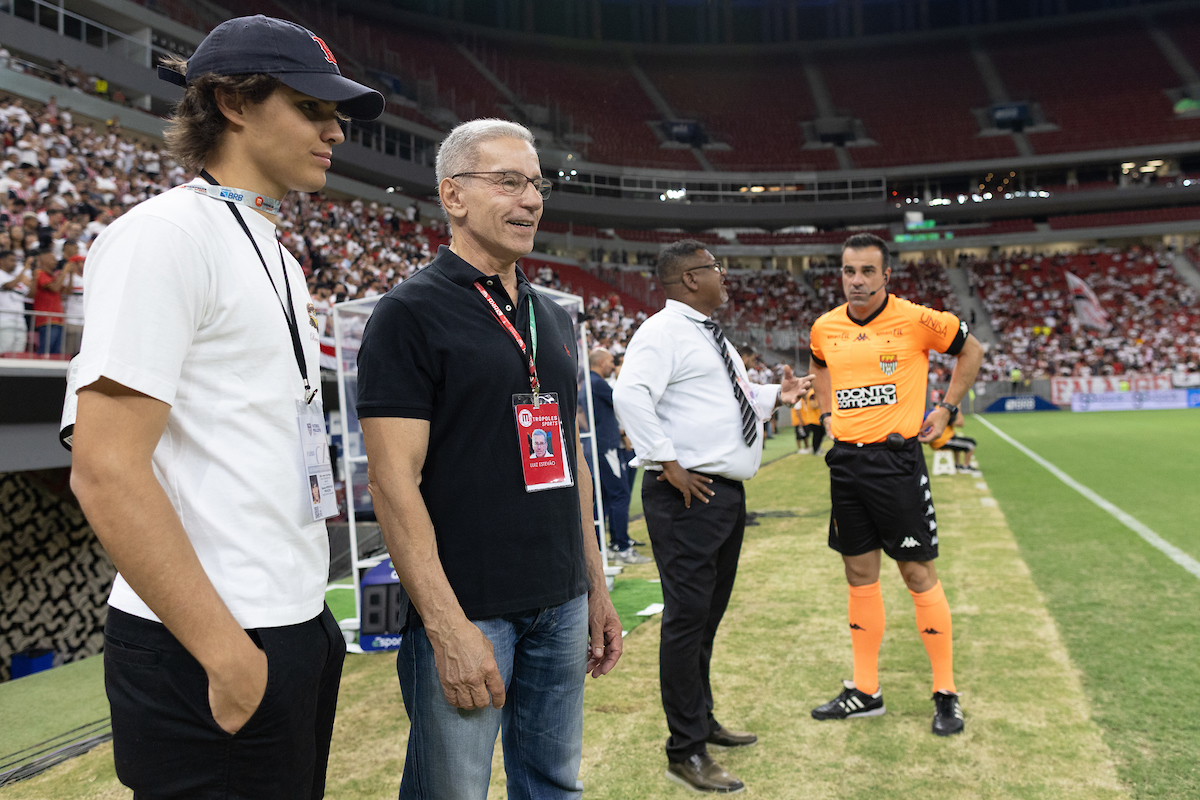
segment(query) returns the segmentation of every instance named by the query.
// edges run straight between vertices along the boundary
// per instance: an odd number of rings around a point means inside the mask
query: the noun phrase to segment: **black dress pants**
[[[716,493],[707,504],[693,498],[689,509],[684,506],[682,494],[666,481],[658,481],[655,472],[647,472],[642,485],[643,508],[661,579],[665,605],[660,641],[660,681],[663,705],[670,733],[666,748],[669,761],[680,762],[707,751],[705,741],[715,725],[709,673],[715,634],[729,601],[735,579],[746,519],[744,490],[741,483],[717,477],[709,487]]]
[[[215,722],[209,706],[207,674],[199,663],[162,624],[109,608],[105,632],[105,683],[111,710],[116,772],[121,782],[133,790],[135,800],[183,799],[200,800],[314,800],[323,797],[330,741],[346,644],[328,607],[318,616],[301,624],[247,631],[268,658],[268,678],[264,698],[248,722],[235,734],[228,734]]]

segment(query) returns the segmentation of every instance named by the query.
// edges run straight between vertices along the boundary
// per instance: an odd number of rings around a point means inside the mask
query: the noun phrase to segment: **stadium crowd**
[[[71,279],[57,283],[37,278],[36,256],[50,252],[62,267],[48,266],[47,275],[68,267],[71,255],[85,255],[90,242],[115,219],[137,203],[193,178],[155,144],[121,131],[118,121],[101,129],[75,124],[71,114],[52,101],[43,106],[19,99],[0,100],[0,139],[5,147],[0,176],[0,252],[11,252],[12,267],[5,266],[1,327],[16,328],[22,313],[66,314],[66,325],[78,325],[82,318],[82,269],[74,266]],[[401,209],[359,199],[339,200],[323,196],[293,195],[286,200],[281,223],[281,243],[294,253],[309,275],[309,288],[320,311],[336,301],[380,295],[428,263],[439,244],[449,241],[442,220],[420,220],[416,203]],[[31,335],[5,338],[3,351],[36,350],[48,354],[70,353],[69,342]],[[50,315],[37,321],[56,323],[60,320]]]
[[[1200,340],[1195,292],[1178,280],[1167,253],[1135,247],[1125,251],[1101,248],[1070,255],[1045,256],[1020,253],[997,259],[960,261],[1001,339],[988,349],[980,380],[1006,380],[1015,366],[1028,378],[1099,375],[1200,368]],[[64,315],[68,334],[81,323],[82,268],[77,264],[96,235],[134,204],[192,178],[154,143],[120,131],[119,121],[101,128],[78,124],[53,101],[43,106],[19,99],[0,100],[0,136],[5,150],[0,169],[0,243],[6,278],[0,281],[1,327],[14,328],[22,311]],[[320,318],[334,302],[380,295],[428,264],[448,235],[443,220],[422,218],[417,203],[392,205],[320,195],[291,195],[281,214],[281,241],[303,264]],[[797,331],[802,347],[813,322],[822,312],[843,302],[838,264],[817,262],[800,276],[770,271],[734,271],[725,276],[731,300],[716,316],[730,333],[754,329]],[[924,261],[895,265],[889,287],[893,294],[959,314],[961,310],[941,264]],[[619,356],[647,314],[626,311],[616,290],[606,298],[585,292],[590,340]],[[1110,332],[1089,331],[1078,326],[1063,273],[1070,270],[1090,283],[1113,324]],[[38,347],[46,353],[69,352],[79,341],[60,332],[56,340],[44,335]],[[537,284],[571,290],[552,267],[541,266],[529,277]],[[6,350],[34,349],[35,336],[16,338],[14,333],[0,342]],[[39,279],[36,267],[40,254],[53,255]],[[71,274],[55,284],[55,262]],[[934,360],[935,380],[949,367]],[[41,317],[38,323],[57,323],[59,318]]]
[[[1137,372],[1195,371],[1200,365],[1200,337],[1197,333],[1198,313],[1196,292],[1179,280],[1168,251],[1134,247],[1124,250],[1096,248],[1069,255],[1044,256],[1020,253],[997,259],[962,261],[970,271],[972,291],[977,291],[1000,341],[991,347],[980,374],[981,380],[1006,380],[1014,367],[1030,378],[1116,375]],[[1064,273],[1071,272],[1088,282],[1112,325],[1106,332],[1080,327]]]

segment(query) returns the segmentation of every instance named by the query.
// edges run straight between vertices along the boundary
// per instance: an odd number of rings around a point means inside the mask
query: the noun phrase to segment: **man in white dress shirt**
[[[709,672],[714,638],[734,583],[746,517],[744,482],[756,473],[762,458],[762,424],[781,403],[794,404],[812,379],[798,379],[785,367],[783,384],[757,385],[750,383],[741,358],[710,315],[728,299],[724,283],[725,270],[699,241],[682,240],[661,251],[656,274],[668,297],[665,308],[645,322],[631,339],[614,393],[615,408],[646,472],[642,490],[644,512],[662,583],[665,606],[661,633],[660,676],[663,703],[671,735],[666,744],[669,765],[666,777],[699,791],[739,792],[744,784],[708,756],[707,744],[730,747],[754,744],[756,736],[727,730],[714,719]]]

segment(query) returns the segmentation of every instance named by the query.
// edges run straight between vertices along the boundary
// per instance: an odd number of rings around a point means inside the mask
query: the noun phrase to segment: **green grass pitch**
[[[1106,513],[978,423],[968,423],[968,433],[979,440],[979,460],[1070,653],[1081,672],[1093,715],[1116,755],[1120,776],[1139,798],[1200,798],[1200,581]],[[1197,559],[1200,553],[1200,409],[1170,411],[1011,414],[990,415],[987,420]]]

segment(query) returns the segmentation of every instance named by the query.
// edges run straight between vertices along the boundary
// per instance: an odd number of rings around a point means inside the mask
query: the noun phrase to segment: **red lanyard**
[[[535,362],[536,352],[536,323],[532,298],[529,298],[529,307],[531,332],[534,344],[535,351],[531,354],[520,334],[509,321],[493,298],[479,283],[474,283],[475,287],[488,303],[495,317],[517,344],[522,354],[527,358],[531,390],[536,397],[540,391],[540,383],[537,375]]]

